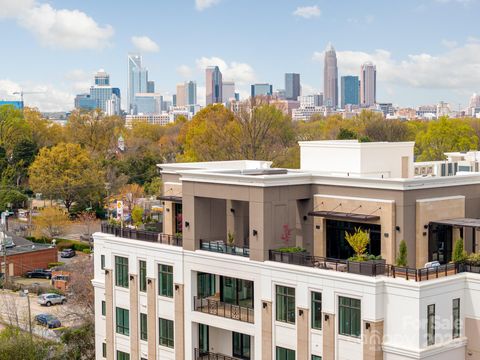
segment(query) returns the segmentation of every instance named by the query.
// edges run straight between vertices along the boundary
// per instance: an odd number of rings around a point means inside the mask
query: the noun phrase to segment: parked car
[[[61,323],[59,319],[52,315],[48,314],[40,314],[35,316],[35,322],[40,325],[49,328],[56,328],[61,327]]]
[[[50,270],[38,269],[34,269],[34,270],[27,272],[26,275],[29,278],[40,278],[51,279],[51,277],[52,275]]]
[[[59,304],[65,304],[66,300],[65,296],[53,293],[47,293],[38,296],[37,303],[41,305],[49,306]]]
[[[61,258],[71,258],[75,256],[76,254],[75,250],[71,249],[64,249],[61,253]]]

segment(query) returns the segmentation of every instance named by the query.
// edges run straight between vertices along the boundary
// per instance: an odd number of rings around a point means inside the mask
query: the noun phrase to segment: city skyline
[[[373,1],[360,4],[350,1],[335,5],[324,2],[297,1],[279,5],[272,10],[270,0],[254,5],[252,0],[236,6],[232,13],[233,1],[182,1],[177,4],[162,4],[161,27],[150,26],[159,13],[154,11],[158,5],[144,4],[145,13],[141,20],[131,17],[126,4],[115,4],[119,11],[106,11],[111,4],[108,0],[101,4],[91,1],[75,4],[66,2],[20,1],[3,0],[0,12],[0,29],[12,36],[5,41],[4,48],[11,55],[4,58],[0,78],[0,98],[12,99],[11,92],[21,89],[46,93],[26,96],[26,102],[46,111],[71,109],[75,94],[88,91],[94,72],[103,67],[112,77],[123,94],[127,94],[125,55],[129,52],[136,51],[142,53],[150,78],[156,82],[157,92],[170,97],[175,93],[177,83],[190,80],[198,82],[198,100],[205,98],[204,69],[210,65],[218,65],[226,81],[234,81],[242,97],[248,96],[251,84],[269,82],[276,89],[283,89],[285,72],[301,74],[303,94],[321,92],[323,88],[323,50],[330,41],[337,50],[339,76],[359,75],[361,63],[372,61],[377,67],[377,102],[392,102],[401,106],[414,106],[437,103],[442,100],[465,107],[471,94],[480,91],[480,79],[475,62],[480,53],[480,43],[476,37],[474,15],[479,4],[477,0],[427,0],[396,3]],[[281,22],[293,30],[289,34],[274,40],[245,27],[243,21],[247,16],[253,21],[267,18],[273,23]],[[75,29],[32,21],[43,11],[60,19],[64,16],[79,25]],[[173,26],[180,7],[184,17],[201,35],[193,35],[191,31],[168,32]],[[408,27],[403,28],[401,33],[390,27],[393,18],[398,23],[408,20]],[[232,31],[236,33],[234,46],[221,46],[232,40]],[[324,34],[313,42],[307,35],[317,33]],[[453,26],[441,27],[433,25],[447,22]],[[216,41],[208,41],[214,32],[218,34]],[[460,28],[454,27],[459,18],[463,19]],[[218,32],[219,27],[232,30]],[[202,41],[193,41],[197,36],[201,36]]]

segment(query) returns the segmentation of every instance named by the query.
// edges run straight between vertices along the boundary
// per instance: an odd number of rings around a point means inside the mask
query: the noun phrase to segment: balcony
[[[269,250],[269,260],[288,264],[297,265],[341,272],[345,272],[368,276],[386,276],[396,278],[402,278],[407,280],[422,281],[429,280],[454,275],[460,272],[471,271],[472,267],[469,268],[462,264],[451,263],[435,267],[418,269],[391,265],[387,264],[382,260],[375,260],[360,262],[329,258],[314,256],[306,252],[292,253],[287,253],[276,250]]]
[[[200,312],[231,319],[250,323],[254,323],[254,309],[237,305],[222,302],[214,297],[202,298],[194,297],[194,310]]]
[[[200,239],[200,249],[213,252],[229,254],[238,256],[249,257],[250,251],[248,247],[244,246],[242,247],[234,245],[228,245],[222,240],[204,240]]]
[[[182,247],[182,237],[177,235],[170,235],[156,232],[152,231],[133,229],[116,225],[105,223],[101,223],[101,232],[104,233],[113,235],[117,237],[121,237],[136,240],[159,243],[167,245],[177,246]]]
[[[240,360],[240,359],[229,356],[223,354],[207,352],[201,352],[197,349],[195,349],[195,360]]]

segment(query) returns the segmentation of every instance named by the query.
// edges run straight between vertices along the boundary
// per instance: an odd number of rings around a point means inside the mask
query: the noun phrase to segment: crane
[[[23,88],[22,90],[18,92],[19,91],[13,92],[13,95],[20,95],[21,99],[21,102],[24,103],[24,94],[39,94],[46,93],[46,91],[23,91]]]

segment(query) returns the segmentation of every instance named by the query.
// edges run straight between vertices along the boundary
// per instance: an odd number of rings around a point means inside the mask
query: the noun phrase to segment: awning
[[[158,200],[174,202],[175,203],[182,203],[182,197],[178,196],[161,196],[157,197]]]
[[[449,219],[432,221],[431,223],[436,224],[449,225],[457,227],[476,227],[480,228],[480,219],[472,218],[457,218],[455,219]]]
[[[308,213],[309,216],[319,217],[323,217],[329,219],[345,220],[358,221],[375,221],[380,219],[380,216],[376,215],[361,214],[355,213],[351,213],[331,211],[313,211]]]

